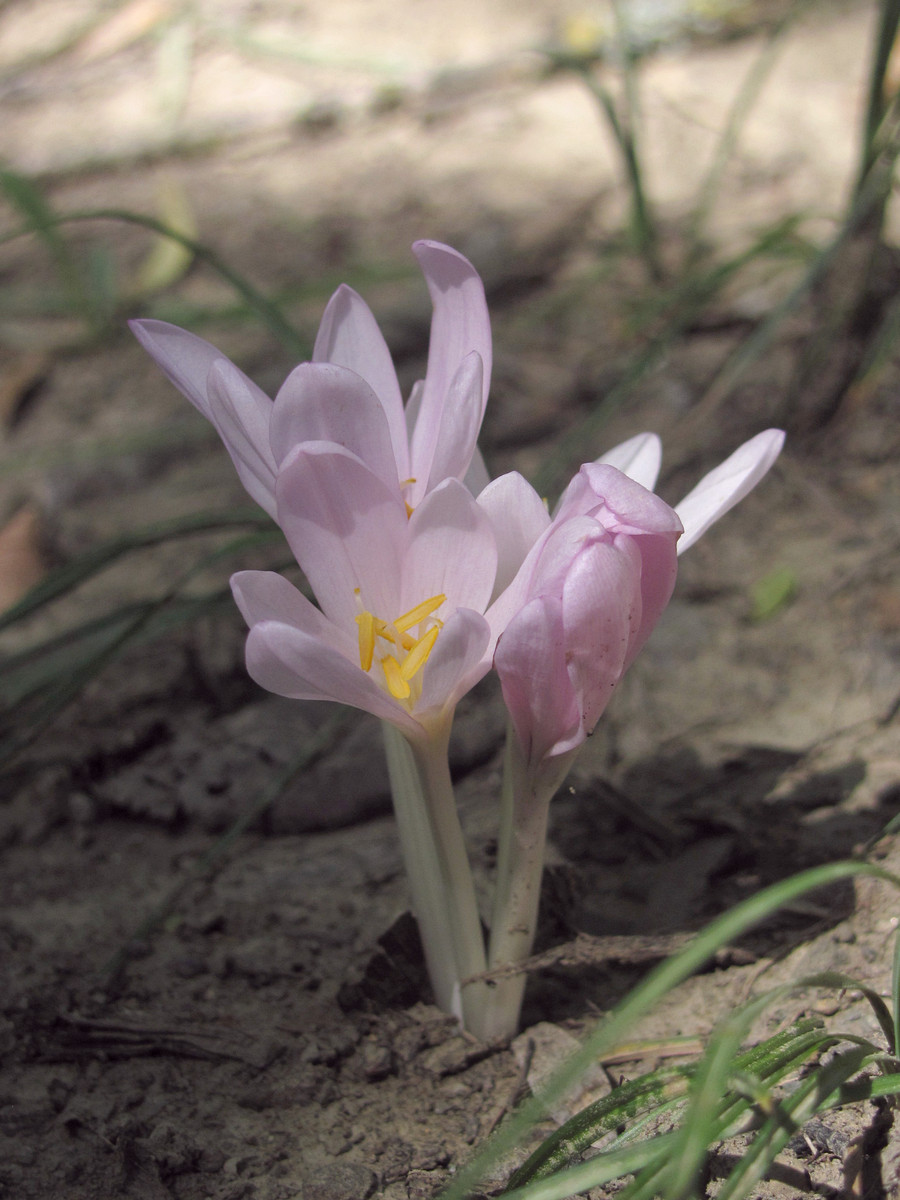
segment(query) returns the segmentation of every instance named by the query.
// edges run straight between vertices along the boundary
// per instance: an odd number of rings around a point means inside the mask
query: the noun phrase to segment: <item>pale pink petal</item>
[[[270,441],[275,461],[280,466],[298,444],[308,441],[326,441],[341,445],[359,458],[389,486],[397,485],[399,478],[386,416],[379,398],[363,378],[348,368],[324,362],[300,364],[288,377],[275,399],[270,426]]]
[[[171,381],[195,406],[207,419],[211,419],[207,393],[207,381],[210,369],[215,362],[228,359],[223,353],[201,338],[166,322],[150,319],[130,320],[129,326],[134,335]],[[251,389],[256,386],[246,380]]]
[[[450,708],[487,673],[491,666],[487,651],[490,634],[489,626],[482,615],[469,609],[457,609],[444,624],[422,673],[422,692],[416,703],[416,712],[424,721],[429,713]]]
[[[494,532],[498,553],[498,564],[494,590],[495,597],[509,585],[531,549],[550,524],[550,517],[545,504],[531,485],[517,472],[511,472],[492,481],[478,494],[477,503],[488,516]]]
[[[272,401],[226,358],[218,358],[210,368],[207,383],[209,417],[219,432],[246,490],[270,515],[275,515],[274,487],[275,483],[275,462],[269,444],[269,423],[272,411]]]
[[[309,442],[296,448],[280,470],[277,481],[278,521],[325,614],[339,626],[353,629],[356,614],[364,608],[387,620],[400,613],[401,570],[408,537],[406,509],[397,489],[391,489],[354,455],[333,444]]]
[[[471,462],[463,479],[464,484],[474,497],[479,497],[490,481],[490,476],[481,453],[477,444]]]
[[[405,410],[404,416],[408,439],[411,442],[420,410],[424,388],[424,380],[417,380],[412,386]]]
[[[347,631],[336,626],[292,584],[282,576],[274,572],[246,570],[233,574],[230,583],[235,601],[249,628],[263,621],[274,621],[293,626],[312,637],[330,645],[352,661],[358,653],[358,641]]]
[[[560,513],[558,519],[576,510],[589,512],[611,532],[641,534],[650,533],[669,534],[675,537],[682,533],[681,523],[673,509],[660,498],[612,466],[592,463],[584,465],[578,475],[588,486],[581,491],[573,490],[573,500],[577,495],[577,503],[570,504],[565,514]]]
[[[565,522],[554,521],[536,541],[510,584],[491,605],[486,614],[495,638],[501,634],[521,608],[537,595],[552,593],[560,594],[563,581],[576,554],[582,551],[587,543],[607,536],[597,522],[586,516],[575,516]]]
[[[612,544],[606,540],[592,542],[574,560],[562,588],[563,618],[566,643],[566,662],[580,705],[580,719],[586,735],[591,733],[623,674],[631,643],[641,624],[641,559],[634,539],[622,536]]]
[[[684,526],[685,531],[678,548],[679,554],[695,543],[709,527],[750,492],[775,462],[782,448],[785,436],[783,430],[771,429],[759,434],[745,443],[727,459],[702,479],[697,485],[675,508]]]
[[[253,626],[247,638],[246,659],[248,673],[263,688],[288,698],[332,701],[363,709],[411,734],[422,734],[421,726],[403,707],[378,686],[373,678],[335,649],[307,633],[290,625],[275,621],[263,621]]]
[[[626,670],[635,659],[657,624],[673,593],[677,577],[677,556],[678,550],[674,535],[649,535],[630,539],[625,535],[617,535],[615,541],[617,546],[626,539],[636,548],[641,560],[641,621],[633,636],[625,664]]]
[[[400,390],[390,352],[374,317],[365,301],[350,287],[342,284],[332,297],[323,316],[313,350],[313,362],[329,362],[348,368],[365,379],[380,400],[386,415],[398,471],[401,478],[407,478],[409,471],[408,441]]]
[[[597,465],[609,465],[621,471],[634,481],[651,491],[654,489],[661,465],[662,447],[659,437],[651,432],[634,436],[604,454],[597,461]]]
[[[463,484],[455,479],[449,479],[428,494],[409,519],[409,546],[403,566],[402,611],[407,611],[425,599],[438,594],[446,594],[447,600],[438,617],[457,608],[470,608],[483,613],[491,596],[496,572],[497,550],[490,522]]]
[[[482,388],[482,414],[489,390],[492,360],[490,321],[482,282],[471,263],[455,250],[436,242],[419,241],[412,247],[425,276],[434,307],[431,329],[427,370],[421,404],[411,441],[411,459],[413,474],[421,461],[429,468],[437,430],[440,426],[444,402],[451,383],[463,359],[474,350],[480,355],[483,367]]]
[[[421,476],[426,476],[425,463],[414,463],[411,469],[417,477],[417,483],[410,490],[410,503],[417,504],[427,489],[431,489],[447,478],[463,478],[472,459],[483,415],[482,400],[482,363],[478,354],[473,352],[464,358],[450,385],[444,403],[427,474],[427,488]]]
[[[547,595],[534,598],[518,612],[501,637],[494,656],[494,663],[500,679],[504,699],[530,771],[534,772],[558,743],[583,738],[578,700],[566,666],[566,639],[563,621],[563,605],[560,597]]]

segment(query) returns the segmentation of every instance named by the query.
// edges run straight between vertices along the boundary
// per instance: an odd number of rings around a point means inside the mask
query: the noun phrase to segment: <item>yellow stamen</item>
[[[415,476],[399,482],[401,492],[416,482]],[[406,513],[408,520],[411,516],[415,508],[404,499]]]
[[[440,631],[439,626],[434,626],[420,639],[416,642],[404,659],[400,667],[400,673],[403,679],[407,681],[411,680],[424,665],[428,658],[434,646]]]
[[[359,628],[359,641],[360,663],[363,670],[367,672],[372,666],[376,633],[376,619],[372,613],[364,611],[355,618]]]
[[[395,628],[401,633],[406,631],[418,624],[429,616],[446,601],[445,594],[440,594],[424,601],[396,619],[393,623]]]
[[[400,665],[395,657],[389,655],[380,660],[389,690],[393,697],[401,700],[406,699],[411,695],[411,690],[407,681],[403,678]]]

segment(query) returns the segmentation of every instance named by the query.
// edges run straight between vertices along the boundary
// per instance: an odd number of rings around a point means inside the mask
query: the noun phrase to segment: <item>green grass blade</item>
[[[34,234],[44,246],[55,266],[63,286],[70,308],[84,310],[86,297],[82,279],[74,257],[67,243],[60,232],[60,218],[53,211],[34,184],[25,176],[8,168],[0,168],[0,188],[8,201],[25,219],[27,232]]]
[[[200,533],[222,531],[243,527],[257,528],[266,531],[273,530],[272,519],[255,507],[224,512],[192,514],[153,524],[112,539],[53,572],[30,590],[23,598],[0,616],[0,631],[33,614],[45,605],[67,593],[128,553],[174,539]]]
[[[458,1173],[454,1181],[442,1194],[442,1200],[463,1200],[492,1163],[507,1153],[527,1136],[527,1132],[561,1096],[571,1088],[590,1065],[607,1054],[625,1038],[627,1031],[664,996],[707,963],[719,948],[731,943],[785,905],[814,890],[859,876],[879,878],[900,889],[900,879],[880,867],[864,862],[839,862],[814,868],[772,885],[715,919],[683,950],[654,969],[611,1014],[599,1023],[595,1031],[542,1088],[541,1100],[528,1100],[518,1112]]]
[[[808,1120],[831,1105],[843,1084],[862,1069],[868,1056],[864,1048],[856,1047],[844,1053],[800,1083],[795,1092],[777,1105],[775,1111],[767,1119],[736,1167],[717,1193],[717,1200],[739,1200],[762,1178],[771,1163],[798,1129]]]
[[[225,279],[252,311],[286,349],[301,359],[309,357],[310,346],[284,317],[279,308],[211,248],[203,243],[151,216],[113,208],[101,208],[50,216],[50,227],[55,229],[64,225],[81,222],[115,221],[135,225],[174,241]],[[0,236],[0,246],[33,231],[30,225]]]
[[[570,1167],[548,1179],[538,1181],[504,1194],[504,1200],[566,1200],[581,1192],[652,1165],[659,1167],[671,1150],[675,1138],[674,1134],[666,1133],[632,1146],[599,1155],[585,1163]],[[447,1197],[458,1194],[462,1197],[466,1192],[447,1191],[441,1195]]]
[[[136,614],[96,653],[75,670],[57,682],[43,702],[30,715],[29,727],[24,734],[9,737],[0,744],[0,765],[5,765],[36,741],[56,716],[77,697],[85,685],[140,636],[146,632],[152,620],[177,598],[182,588],[197,574],[222,559],[256,546],[258,535],[249,535],[232,541],[196,562],[163,596],[138,607]]]

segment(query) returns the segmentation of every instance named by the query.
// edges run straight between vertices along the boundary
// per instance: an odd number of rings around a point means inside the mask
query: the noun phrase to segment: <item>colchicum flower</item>
[[[490,482],[476,447],[491,378],[491,336],[483,284],[469,261],[448,246],[422,241],[413,246],[431,295],[434,310],[426,375],[404,406],[388,348],[367,305],[352,289],[342,285],[326,307],[310,362],[294,368],[273,401],[212,346],[191,334],[159,321],[133,321],[135,335],[168,376],[218,431],[248,492],[279,523],[318,603],[276,573],[244,570],[231,578],[235,599],[249,627],[246,666],[257,683],[282,696],[337,701],[371,712],[382,720],[399,832],[427,963],[437,1002],[480,1037],[508,1036],[517,1026],[524,976],[503,979],[493,987],[471,978],[522,961],[530,953],[535,927],[549,800],[672,596],[679,554],[762,479],[781,449],[783,434],[773,429],[748,441],[673,509],[652,493],[661,460],[659,439],[643,433],[581,468],[550,515],[538,494],[515,472]],[[496,896],[488,955],[450,779],[447,748],[455,704],[494,665],[511,719],[501,805]]]
[[[674,509],[653,494],[661,457],[660,439],[649,433],[637,436],[580,470],[563,493],[552,519],[524,479],[505,477],[488,486],[479,498],[506,550],[501,569],[514,577],[487,614],[500,633],[494,659],[510,718],[498,854],[497,884],[488,961],[491,970],[521,962],[530,954],[535,930],[549,803],[585,738],[590,735],[622,677],[646,641],[671,598],[677,574],[677,556],[754,487],[779,455],[785,435],[771,429],[750,440],[711,473]],[[488,998],[482,1028],[485,1036],[507,1035],[516,1027],[525,976],[500,979]],[[516,495],[520,517],[509,529],[508,503]]]

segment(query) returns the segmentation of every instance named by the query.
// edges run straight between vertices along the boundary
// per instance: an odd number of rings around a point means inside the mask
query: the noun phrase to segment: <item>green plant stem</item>
[[[450,720],[433,737],[412,743],[393,726],[383,721],[384,741],[401,845],[410,885],[414,915],[418,923],[429,975],[438,1005],[459,1018],[467,1030],[481,1037],[481,1019],[487,987],[482,981],[462,987],[462,980],[484,973],[486,966],[484,943],[472,876],[456,808],[447,754]]]
[[[530,772],[514,730],[510,724],[507,735],[502,786],[496,886],[488,956],[489,970],[520,964],[531,954],[536,931],[550,801],[567,771],[573,756],[565,755],[554,761],[551,771]],[[489,992],[484,1022],[485,1035],[491,1038],[510,1037],[517,1031],[527,975],[523,972],[496,980]]]

